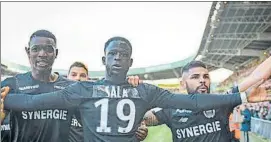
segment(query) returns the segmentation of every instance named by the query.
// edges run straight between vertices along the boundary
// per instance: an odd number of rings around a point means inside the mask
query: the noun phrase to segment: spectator
[[[268,113],[266,117],[266,119],[271,121],[271,102],[269,105],[269,109]]]
[[[234,120],[234,115],[233,113],[236,113],[237,113],[235,108],[233,111],[234,112],[232,113],[230,114],[229,119],[229,123],[230,131],[232,135],[231,138],[232,136],[231,142],[240,142],[240,134],[239,123],[235,121]]]
[[[246,107],[245,105],[241,105],[240,107],[241,111],[241,115],[243,116],[243,120],[241,124],[241,131],[243,131],[244,141],[245,142],[249,142],[249,137],[248,132],[250,131],[251,115],[250,111]]]

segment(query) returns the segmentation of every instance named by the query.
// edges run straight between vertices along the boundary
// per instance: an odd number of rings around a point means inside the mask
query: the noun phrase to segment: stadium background
[[[215,82],[211,87],[212,92],[223,92],[230,88],[233,85],[239,82],[251,72],[252,72],[255,67],[270,55],[271,51],[271,2],[214,2],[212,5],[203,35],[200,46],[195,55],[180,61],[178,61],[168,64],[157,65],[144,68],[134,68],[129,71],[129,75],[137,75],[142,79],[149,83],[151,83],[163,88],[168,89],[174,92],[185,92],[184,88],[179,85],[181,81],[179,79],[181,75],[181,68],[187,63],[193,60],[199,60],[207,64],[210,71],[219,70],[221,67],[232,71],[234,73],[221,82]],[[165,125],[149,128],[149,134],[147,138],[144,142],[171,142],[171,134],[169,129]],[[6,77],[31,70],[28,66],[17,64],[8,60],[1,59],[1,80],[5,79]],[[104,71],[89,71],[91,81],[92,80],[98,80],[104,76]],[[256,133],[250,133],[253,142],[271,141],[271,139],[268,139]],[[67,70],[61,69],[53,70],[63,75],[67,75]],[[271,125],[271,121],[269,120],[268,124]],[[175,81],[167,81],[172,79]]]

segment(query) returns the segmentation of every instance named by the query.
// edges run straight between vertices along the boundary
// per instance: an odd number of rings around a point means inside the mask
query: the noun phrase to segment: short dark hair
[[[87,72],[88,75],[88,69],[87,65],[84,64],[84,63],[76,61],[76,62],[73,63],[70,67],[68,73],[70,73],[71,68],[76,67],[80,67],[84,68]]]
[[[118,36],[114,36],[116,37],[113,37],[107,40],[106,44],[105,42],[104,51],[105,54],[106,50],[106,49],[111,42],[114,41],[122,41],[129,45],[129,46],[131,50],[131,54],[132,52],[132,46],[129,40],[123,37]]]
[[[190,62],[183,67],[182,70],[182,75],[184,72],[188,72],[191,68],[200,67],[207,69],[207,67],[203,62],[199,61],[192,61]]]
[[[37,37],[41,37],[52,38],[56,44],[57,41],[55,35],[51,32],[47,30],[38,30],[34,32],[30,37],[30,41],[33,39],[31,38]]]

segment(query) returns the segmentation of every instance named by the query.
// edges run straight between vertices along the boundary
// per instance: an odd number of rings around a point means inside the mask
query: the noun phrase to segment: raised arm
[[[147,91],[147,95],[145,96],[145,100],[152,106],[150,107],[172,108],[176,109],[180,108],[184,109],[197,110],[211,109],[223,107],[234,107],[242,103],[242,99],[245,103],[248,99],[251,102],[256,102],[270,100],[270,96],[266,98],[267,94],[265,88],[259,88],[263,90],[259,91],[255,85],[256,89],[250,89],[250,92],[246,93],[241,93],[241,95],[238,93],[235,95],[203,94],[196,94],[190,95],[178,94],[174,94],[168,91],[149,84],[145,84],[144,86]]]
[[[84,98],[82,94],[82,85],[78,83],[75,83],[62,90],[54,92],[47,93],[35,95],[21,94],[9,94],[5,97],[4,104],[6,110],[10,110],[23,111],[23,110],[30,111],[42,109],[48,109],[57,108],[61,109],[64,108],[75,107],[79,105],[83,99]]]
[[[238,85],[240,93],[241,92],[247,90],[249,87],[255,84],[261,80],[263,79],[266,80],[271,76],[271,55],[269,58],[264,61],[264,62],[257,66],[257,68],[247,77]]]

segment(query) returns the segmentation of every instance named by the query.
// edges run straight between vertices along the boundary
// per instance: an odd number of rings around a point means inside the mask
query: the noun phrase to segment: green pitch
[[[172,135],[170,129],[165,125],[160,125],[162,126],[149,127],[148,130],[148,134],[147,138],[142,142],[172,142]]]

